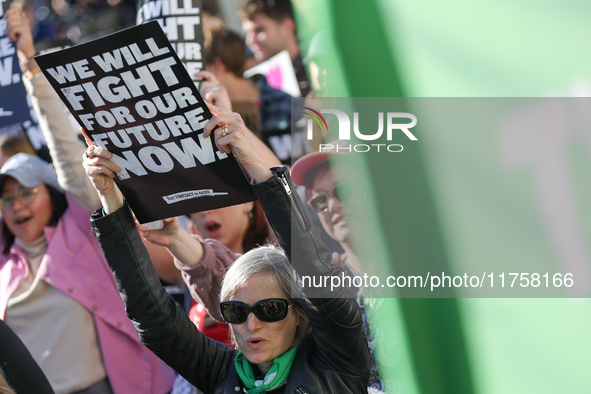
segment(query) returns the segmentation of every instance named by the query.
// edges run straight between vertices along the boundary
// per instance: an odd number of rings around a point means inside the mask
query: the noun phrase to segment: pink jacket
[[[40,265],[39,274],[45,282],[67,294],[94,314],[99,339],[106,371],[115,394],[162,394],[170,391],[175,378],[175,373],[150,351],[141,344],[136,331],[125,313],[124,306],[115,285],[112,274],[91,230],[89,223],[89,214],[67,194],[69,207],[55,228],[45,227],[45,233],[48,243],[48,249]],[[8,256],[1,256],[0,261],[0,319],[5,319],[8,299],[28,275],[28,266],[25,253],[13,244]]]

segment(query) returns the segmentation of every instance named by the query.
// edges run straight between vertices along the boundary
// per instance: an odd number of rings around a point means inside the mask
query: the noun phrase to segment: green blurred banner
[[[576,273],[575,280],[582,285],[571,297],[587,297],[591,268],[591,186],[588,176],[591,160],[591,139],[588,127],[589,101],[582,99],[564,106],[554,117],[543,104],[503,101],[514,117],[494,127],[459,130],[450,121],[443,124],[421,124],[416,147],[406,149],[394,165],[384,157],[369,156],[356,163],[356,168],[368,180],[369,219],[379,233],[364,247],[371,248],[375,261],[385,262],[394,271],[399,261],[423,267],[436,263],[444,267],[465,269],[478,263],[480,272],[522,272],[517,267],[528,266],[528,273]],[[362,2],[327,0],[295,0],[294,4],[304,56],[319,97],[494,97],[589,96],[591,53],[586,50],[590,29],[591,4],[584,2],[455,2],[370,0]],[[390,393],[590,393],[591,305],[588,298],[539,299],[481,299],[475,298],[391,299],[372,316],[373,324],[382,335],[376,355]],[[465,101],[465,115],[487,120],[482,108],[475,108]],[[432,110],[447,115],[445,106],[436,101]],[[408,101],[397,112],[414,112]],[[523,127],[526,120],[536,127]],[[335,136],[327,135],[325,144]]]

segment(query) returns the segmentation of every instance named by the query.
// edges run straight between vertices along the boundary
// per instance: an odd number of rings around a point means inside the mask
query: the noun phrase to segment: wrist
[[[173,233],[169,234],[168,233],[169,241],[166,245],[162,245],[169,249],[170,252],[177,251],[183,246],[183,240],[182,242],[184,230],[183,232],[180,228],[177,228]]]
[[[34,57],[38,55],[38,52],[33,52],[30,56],[26,56],[22,51],[22,55],[19,54],[19,58],[22,70],[27,78],[31,79],[34,76],[40,73],[41,71]]]
[[[122,196],[118,193],[112,193],[108,194],[100,194],[99,197],[104,209],[105,214],[109,214],[116,211],[121,208],[124,204],[124,200]]]
[[[24,61],[24,60],[32,58],[35,56],[39,55],[38,51],[31,45],[30,47],[24,48],[18,48],[17,53],[17,55],[20,61]]]
[[[194,238],[187,232],[181,229],[179,229],[174,237],[172,242],[167,248],[176,261],[175,264],[185,267],[191,267],[199,264],[203,256],[203,247],[200,241]]]
[[[250,170],[252,177],[251,183],[253,184],[265,182],[273,176],[273,174],[269,168],[264,165],[256,167]]]

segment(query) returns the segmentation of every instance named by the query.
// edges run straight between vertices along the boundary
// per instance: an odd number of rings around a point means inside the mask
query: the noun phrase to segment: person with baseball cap
[[[353,194],[353,185],[349,179],[339,178],[330,165],[330,160],[346,159],[348,153],[344,149],[345,141],[337,140],[324,145],[322,151],[314,152],[304,155],[294,163],[291,169],[291,174],[294,184],[305,187],[305,196],[308,204],[318,215],[322,227],[329,236],[340,244],[345,253],[341,254],[334,253],[333,260],[354,274],[359,274],[363,272],[363,268],[350,243],[350,229],[349,222],[353,214],[343,203],[350,199]]]
[[[140,393],[163,394],[171,390],[175,372],[143,346],[126,314],[108,266],[90,229],[89,216],[101,204],[79,161],[84,150],[66,116],[63,105],[34,60],[35,52],[29,24],[18,7],[13,7],[4,13],[7,38],[15,43],[17,55],[26,69],[23,79],[45,137],[55,170],[48,163],[33,155],[19,153],[9,158],[0,169],[0,196],[2,219],[0,270],[0,316],[22,340],[47,377],[55,393],[84,394]]]
[[[2,218],[2,253],[0,257],[0,316],[21,339],[45,374],[56,393],[98,393],[102,394],[125,393],[144,393],[163,394],[169,391],[172,383],[173,372],[142,345],[127,317],[108,266],[90,230],[89,213],[71,196],[65,193],[50,165],[39,157],[24,153],[18,153],[7,160],[0,170],[0,199]],[[136,374],[125,373],[126,367],[132,365]]]
[[[322,227],[329,236],[340,244],[345,253],[333,253],[333,263],[339,264],[350,276],[363,275],[363,265],[353,248],[351,242],[351,220],[355,214],[344,203],[353,198],[355,192],[361,188],[353,184],[350,171],[335,171],[333,167],[335,163],[346,162],[351,147],[347,141],[337,140],[324,145],[321,151],[306,154],[296,161],[291,168],[291,176],[294,184],[305,187],[305,196],[308,204],[318,215]],[[378,366],[374,363],[372,367],[370,379],[368,385],[368,392],[376,394],[384,393],[384,383],[379,375]],[[372,354],[376,344],[365,311],[364,316],[364,326]],[[362,290],[357,295],[358,303],[365,308],[370,307],[368,301],[364,297]],[[376,302],[375,298],[372,302]]]

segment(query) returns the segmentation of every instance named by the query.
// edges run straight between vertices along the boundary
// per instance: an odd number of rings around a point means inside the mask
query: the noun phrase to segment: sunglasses
[[[329,195],[318,195],[308,200],[307,204],[314,209],[317,213],[323,213],[328,211],[329,200],[333,198],[341,202],[346,202],[352,197],[353,193],[352,184],[349,182],[345,182],[335,187]]]
[[[276,322],[284,319],[288,313],[288,308],[294,305],[294,300],[276,299],[266,299],[257,302],[251,307],[241,302],[235,301],[225,301],[220,303],[221,314],[225,321],[231,324],[240,324],[245,323],[251,311],[261,322]]]
[[[35,196],[40,190],[40,188],[21,188],[19,191],[13,194],[5,196],[0,198],[0,209],[7,210],[12,209],[14,205],[14,201],[18,198],[21,202],[28,205],[32,202]]]

